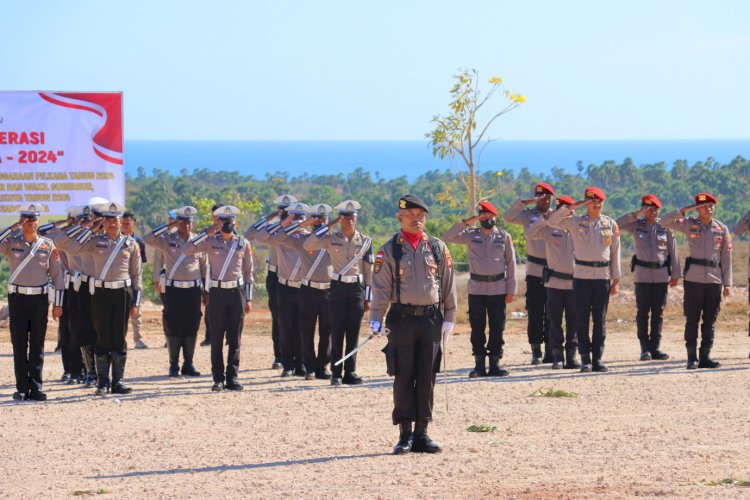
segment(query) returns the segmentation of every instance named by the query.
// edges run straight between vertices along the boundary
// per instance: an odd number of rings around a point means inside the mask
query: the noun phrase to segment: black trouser
[[[330,341],[331,331],[330,308],[330,295],[328,290],[321,290],[302,285],[299,294],[299,329],[302,341],[302,355],[307,372],[320,372],[324,370],[326,364],[330,362]],[[319,338],[318,343],[318,353],[316,357],[314,339],[316,321],[318,325]]]
[[[209,309],[211,309],[207,306],[205,307],[204,316],[205,336],[205,340],[210,341],[210,318]]]
[[[343,357],[343,350],[344,340],[346,344],[346,354],[357,347],[359,337],[359,331],[362,318],[364,314],[364,285],[359,283],[345,283],[335,280],[331,284],[330,294],[331,326],[331,359],[334,363]],[[343,363],[345,372],[353,372],[356,368],[356,353]],[[341,377],[342,365],[332,366],[333,377]]]
[[[301,367],[302,363],[302,341],[300,336],[299,319],[299,295],[300,289],[283,285],[279,283],[276,290],[277,306],[277,312],[280,334],[281,357],[284,370],[291,370],[295,368],[295,364]]]
[[[575,305],[575,295],[573,290],[560,289],[548,287],[546,292],[547,300],[546,309],[549,327],[549,339],[550,347],[554,350],[558,350],[563,348],[563,342],[565,342],[565,350],[568,355],[572,355],[576,352],[578,345],[578,338],[576,332]],[[566,325],[564,337],[562,325],[564,315]]]
[[[393,386],[394,406],[392,417],[394,426],[403,420],[425,422],[431,421],[434,396],[434,386],[440,362],[440,348],[442,315],[438,310],[429,316],[412,316],[396,312],[392,308],[387,315],[386,322],[390,330],[387,346],[383,350],[386,355],[388,374],[395,376]]]
[[[240,361],[240,343],[245,311],[245,299],[244,292],[241,287],[226,289],[211,287],[209,294],[208,311],[211,316],[210,327],[211,355],[213,382],[225,382],[225,367],[223,359],[223,348],[225,335],[228,343],[228,350],[226,370],[226,380],[231,382],[237,378]]]
[[[94,327],[91,306],[91,297],[87,283],[82,283],[80,289],[76,292],[71,288],[69,299],[68,323],[71,331],[77,337],[81,347],[95,346],[97,337],[96,331]]]
[[[720,310],[722,284],[704,284],[684,281],[684,312],[686,319],[684,335],[688,356],[688,362],[698,360],[696,351],[698,335],[698,325],[702,315],[700,353],[701,357],[708,357],[713,345],[715,329],[715,323]]]
[[[659,349],[662,336],[663,312],[665,308],[667,299],[668,283],[635,283],[635,294],[637,310],[636,318],[637,330],[637,334],[640,344],[642,353],[649,352],[653,352]],[[649,332],[649,314],[650,316],[650,335]]]
[[[502,358],[504,341],[503,336],[506,318],[506,310],[505,295],[477,295],[469,294],[468,298],[472,351],[474,356],[482,355],[498,356]],[[486,321],[489,320],[489,339],[485,334]]]
[[[96,331],[96,340],[95,349],[97,355],[104,355],[110,352],[126,353],[127,349],[126,337],[127,333],[133,296],[133,292],[131,286],[119,289],[110,289],[98,287],[91,299],[91,309],[94,327]]]
[[[75,293],[71,285],[64,291],[63,300],[63,313],[59,320],[59,329],[62,348],[62,353],[64,372],[77,377],[81,374],[83,367],[83,361],[79,336],[79,332],[71,328],[71,324],[70,317]]]
[[[13,350],[14,367],[17,393],[26,393],[31,390],[42,391],[42,373],[44,357],[44,343],[46,332],[49,306],[47,292],[39,295],[23,295],[16,293],[8,294],[10,331]]]
[[[279,361],[282,357],[282,351],[281,346],[279,320],[277,310],[277,299],[278,277],[277,272],[272,271],[268,271],[266,279],[266,288],[268,295],[268,305],[272,318],[272,329],[271,333],[273,345],[274,359]]]
[[[183,337],[193,337],[197,336],[202,314],[201,307],[202,291],[200,287],[184,288],[179,288],[171,286],[167,286],[166,291],[163,295],[165,324],[165,330],[168,336]]]
[[[604,350],[606,334],[606,316],[611,285],[608,279],[582,279],[574,278],[573,291],[575,295],[576,327],[579,352],[582,358],[582,363],[587,364],[592,360],[600,362]],[[592,336],[589,337],[589,319],[593,321]]]
[[[168,299],[166,291],[165,293],[160,293],[160,299],[163,305],[162,310],[162,321],[163,329],[165,336],[170,336],[169,329],[169,321],[167,321],[167,301]],[[198,306],[198,312],[200,312],[200,300]],[[198,318],[198,327],[200,324],[200,315]],[[188,314],[190,313],[186,311]],[[197,336],[197,329],[196,334]]]
[[[546,299],[546,290],[543,279],[539,277],[526,275],[526,282],[527,287],[526,296],[526,309],[528,314],[527,335],[530,344],[541,344],[549,340],[549,329],[545,313]]]

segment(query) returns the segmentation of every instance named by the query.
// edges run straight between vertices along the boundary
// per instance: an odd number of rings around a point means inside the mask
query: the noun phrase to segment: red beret
[[[708,203],[714,203],[714,204],[718,203],[718,202],[717,198],[710,194],[705,192],[702,192],[695,196],[695,203],[697,204]]]
[[[556,200],[558,205],[571,205],[575,204],[575,201],[572,197],[562,195],[556,198]]]
[[[547,194],[553,195],[555,194],[554,190],[549,184],[543,183],[539,183],[535,185],[535,190],[534,190],[536,195]]]
[[[642,205],[656,206],[656,207],[661,209],[662,205],[659,199],[655,195],[651,194],[646,194],[648,195],[643,196],[641,200]]]
[[[594,199],[598,199],[602,201],[606,201],[606,196],[604,192],[600,189],[596,187],[588,187],[585,191],[585,198]]]
[[[479,211],[489,212],[495,216],[499,215],[498,214],[497,209],[488,201],[483,201],[478,203],[478,207]]]

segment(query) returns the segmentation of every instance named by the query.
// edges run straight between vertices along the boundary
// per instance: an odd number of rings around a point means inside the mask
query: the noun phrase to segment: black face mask
[[[234,230],[235,225],[233,221],[229,220],[224,222],[221,229],[221,232],[227,234],[231,234]]]
[[[481,226],[485,229],[491,229],[495,227],[495,220],[484,220],[480,221]]]

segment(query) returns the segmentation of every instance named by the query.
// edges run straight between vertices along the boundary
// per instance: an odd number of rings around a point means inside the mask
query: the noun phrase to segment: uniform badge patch
[[[448,248],[446,247],[445,251],[443,256],[446,262],[447,267],[452,270],[452,257],[450,252]]]
[[[384,252],[380,251],[376,254],[374,265],[374,272],[377,273],[380,271],[383,263],[384,257]]]

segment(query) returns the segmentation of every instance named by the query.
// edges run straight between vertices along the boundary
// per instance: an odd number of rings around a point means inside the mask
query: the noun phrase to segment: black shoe
[[[469,378],[479,378],[487,376],[486,366],[485,362],[486,356],[484,355],[475,355],[475,366],[473,370],[469,374]]]
[[[489,365],[488,376],[493,377],[501,377],[509,375],[509,371],[503,367],[499,364],[500,358],[499,356],[490,356],[490,363]]]
[[[204,339],[200,344],[200,346],[210,346],[211,344],[210,340],[208,339]]]
[[[332,376],[332,373],[328,370],[325,369],[321,370],[316,370],[315,374],[315,378],[317,379],[324,380],[330,380]]]
[[[212,392],[222,392],[224,389],[224,383],[222,382],[218,382],[214,383],[211,389]]]
[[[349,372],[344,375],[342,381],[344,384],[353,385],[359,385],[363,383],[363,379],[360,377],[354,372]]]
[[[603,363],[599,361],[600,362],[594,362],[592,368],[593,372],[608,372],[608,367]]]
[[[70,377],[65,384],[68,385],[74,385],[78,382],[76,378],[77,377],[70,376]]]
[[[181,374],[187,376],[192,376],[196,377],[201,375],[201,373],[195,369],[194,365],[192,363],[188,364],[183,364],[183,366],[181,370]]]
[[[417,453],[439,453],[443,450],[439,445],[430,439],[426,432],[415,432],[412,446],[411,451]]]
[[[580,372],[583,373],[587,373],[592,372],[592,365],[588,363],[581,365]]]
[[[102,386],[100,387],[98,386],[95,392],[95,395],[100,396],[105,395],[109,392],[109,388],[106,386]]]
[[[96,384],[96,374],[94,373],[90,373],[85,376],[84,385],[85,388],[90,388],[95,386]]]
[[[315,373],[313,372],[309,372],[305,375],[304,379],[307,381],[316,379]]]
[[[555,362],[554,357],[551,351],[545,351],[544,355],[542,359],[542,364],[553,363]]]
[[[650,352],[646,351],[644,352],[642,352],[640,356],[640,361],[651,361],[652,359],[652,355]]]
[[[715,361],[709,358],[705,358],[700,360],[698,364],[698,368],[704,368],[713,369],[718,368],[721,366],[721,362]]]
[[[561,361],[556,361],[552,363],[551,369],[555,370],[559,370],[563,369],[563,362]]]
[[[67,382],[72,378],[70,373],[67,373],[67,372],[63,374],[60,380],[62,382]]]
[[[283,367],[282,362],[278,359],[276,359],[272,364],[271,369],[280,369]]]
[[[694,360],[690,361],[689,361],[686,368],[689,370],[693,370],[698,369],[698,361]]]
[[[296,367],[294,371],[294,376],[305,377],[307,374],[306,368],[304,367]]]
[[[283,370],[281,373],[281,377],[290,377],[294,375],[294,370],[292,369],[288,369],[290,370]]]
[[[120,381],[114,383],[110,391],[111,394],[128,394],[132,393],[132,388],[129,387],[124,384]]]
[[[650,352],[652,359],[657,360],[667,360],[671,357],[666,353],[658,350],[655,350]]]
[[[244,388],[242,384],[240,384],[236,379],[234,380],[228,381],[224,387],[226,390],[235,391],[242,391]]]
[[[179,376],[179,366],[175,364],[176,365],[170,365],[168,375],[171,378],[175,378]]]
[[[567,361],[564,366],[565,369],[580,369],[581,365],[577,360],[573,359],[568,361]]]
[[[330,384],[333,386],[338,386],[342,385],[342,379],[339,377],[332,377],[331,380]]]
[[[18,401],[28,400],[29,397],[27,393],[14,392],[12,396],[12,399]]]
[[[396,455],[406,454],[412,451],[414,440],[413,433],[411,432],[401,434],[398,442],[393,450],[393,454]]]

